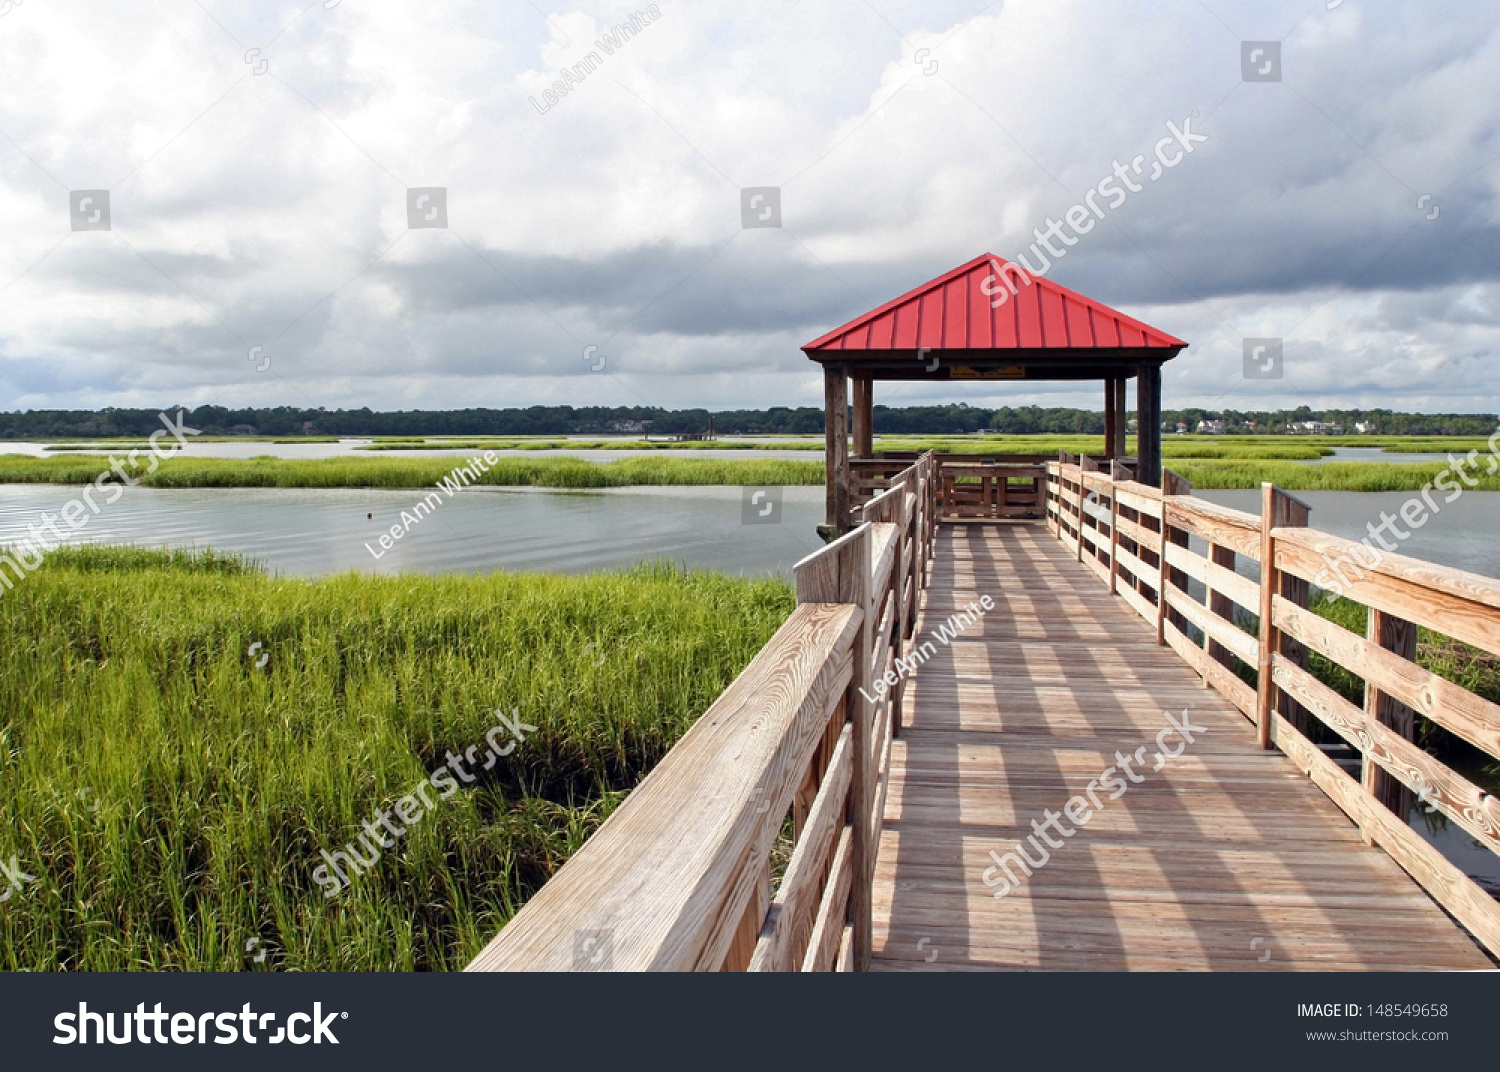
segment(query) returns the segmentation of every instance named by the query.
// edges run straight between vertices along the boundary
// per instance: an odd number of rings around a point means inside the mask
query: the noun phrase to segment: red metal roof
[[[1049,280],[1016,270],[998,274],[1009,262],[988,252],[801,347],[809,355],[838,351],[943,350],[1016,350],[1059,349],[1084,350],[1158,348],[1181,350],[1185,342]],[[999,276],[985,291],[982,287],[986,279]]]

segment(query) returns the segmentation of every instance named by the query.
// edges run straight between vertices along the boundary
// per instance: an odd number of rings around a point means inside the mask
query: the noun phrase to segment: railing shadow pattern
[[[1500,853],[1500,801],[1416,745],[1416,719],[1427,719],[1493,758],[1500,757],[1500,707],[1416,664],[1416,629],[1420,625],[1492,654],[1500,652],[1500,581],[1394,554],[1368,555],[1362,544],[1310,529],[1308,506],[1270,484],[1263,485],[1260,517],[1195,498],[1188,483],[1168,470],[1161,489],[1136,483],[1117,467],[1110,471],[1090,459],[1065,456],[1049,465],[1047,523],[1049,530],[1156,631],[1158,642],[1168,646],[1254,723],[1262,747],[1280,749],[1359,826],[1367,843],[1378,845],[1493,954],[1500,955],[1500,904],[1405,823],[1405,792],[1414,793],[1493,852]],[[1343,594],[1367,608],[1367,634],[1359,635],[1310,611],[1310,587],[1336,563],[1359,563]],[[1364,680],[1364,704],[1357,706],[1309,672],[1309,651]],[[1308,736],[1314,718],[1360,753],[1360,779],[1348,775]],[[1258,583],[1235,571],[1240,557],[1259,565]],[[1206,555],[1190,550],[1190,535],[1206,543]],[[1191,580],[1204,592],[1194,599]]]

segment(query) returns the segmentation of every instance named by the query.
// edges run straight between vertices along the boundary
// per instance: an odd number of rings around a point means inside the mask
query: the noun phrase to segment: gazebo
[[[851,527],[851,509],[860,497],[851,466],[848,423],[852,414],[853,459],[873,459],[873,382],[879,380],[970,381],[1103,380],[1107,456],[1133,469],[1136,480],[1158,487],[1161,481],[1161,366],[1189,344],[994,255],[985,253],[801,347],[810,359],[824,365],[828,532],[834,535]],[[1137,459],[1125,458],[1126,380],[1136,379]]]

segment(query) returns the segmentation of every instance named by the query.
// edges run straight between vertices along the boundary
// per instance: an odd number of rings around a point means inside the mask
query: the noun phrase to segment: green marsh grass
[[[1226,437],[1220,440],[1170,439],[1163,445],[1164,462],[1200,489],[1254,489],[1267,480],[1289,490],[1416,491],[1428,483],[1448,464],[1442,460],[1421,463],[1341,462],[1306,465],[1329,451],[1322,437],[1316,445],[1301,437]],[[572,457],[503,457],[479,479],[482,484],[584,489],[636,485],[817,485],[823,483],[823,464],[815,449],[807,460],[754,457],[716,459],[670,456],[663,454],[599,463]],[[466,461],[464,456],[402,457],[397,450],[373,455],[316,459],[278,459],[267,456],[244,459],[176,457],[162,463],[155,473],[144,476],[144,464],[131,471],[151,487],[327,487],[417,488],[430,485]],[[935,450],[957,453],[1051,453],[1062,448],[1074,453],[1102,452],[1102,437],[1065,436],[937,438],[889,436],[878,441],[876,451]],[[0,483],[89,483],[109,464],[103,456],[68,455],[46,458],[0,454]],[[1480,452],[1477,490],[1500,491],[1500,473],[1484,473],[1491,459],[1486,448]],[[496,440],[462,441],[475,452],[498,449]],[[540,439],[526,443],[508,441],[513,446],[553,448],[564,441]],[[1392,444],[1392,449],[1424,450],[1429,442],[1413,439]],[[567,440],[568,449],[593,449],[597,444]],[[694,449],[724,447],[720,444],[671,444]]]
[[[581,576],[340,576],[317,581],[278,579],[219,555],[85,547],[58,552],[0,599],[0,632],[8,657],[0,688],[0,856],[37,878],[0,908],[0,966],[7,970],[445,970],[460,968],[569,855],[762,647],[793,607],[793,592],[780,580],[748,581],[660,566]],[[492,772],[435,807],[367,873],[332,900],[310,878],[321,853],[353,841],[377,807],[388,806],[454,753],[481,744],[498,708],[539,728]],[[264,964],[248,962],[244,946],[254,936],[271,952]],[[270,660],[262,670],[247,653],[257,640]]]
[[[527,458],[501,457],[476,483],[499,486],[527,486],[582,489],[642,485],[815,485],[823,483],[822,461],[754,458],[728,460],[666,457],[637,457],[599,464],[569,457]],[[147,475],[140,458],[135,469],[143,486],[162,488],[249,487],[331,488],[335,487],[414,488],[430,486],[467,462],[464,456],[424,457],[340,457],[317,459],[282,459],[262,455],[251,459],[175,457],[161,463],[155,472]],[[96,456],[41,458],[11,454],[0,456],[0,483],[88,483],[109,466],[107,459]]]

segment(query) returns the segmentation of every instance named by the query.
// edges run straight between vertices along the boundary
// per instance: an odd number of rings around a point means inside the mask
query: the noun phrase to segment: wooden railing
[[[795,566],[797,608],[761,652],[583,846],[528,902],[469,966],[468,970],[864,970],[871,950],[871,889],[888,779],[891,738],[899,731],[906,678],[895,662],[905,653],[932,555],[936,520],[936,463],[929,453],[890,479],[890,486],[863,507],[861,525]],[[772,858],[778,844],[791,855],[777,881]]]
[[[940,482],[938,492],[939,518],[945,520],[1020,519],[1040,519],[1044,513],[1048,456],[1016,453],[958,454],[935,454]],[[909,467],[919,456],[892,452],[873,458],[849,458],[848,495],[852,516],[858,519],[861,508]]]
[[[1492,851],[1500,853],[1500,801],[1416,745],[1416,719],[1427,719],[1494,758],[1500,757],[1500,707],[1416,663],[1418,625],[1491,654],[1500,653],[1500,581],[1386,552],[1372,556],[1364,545],[1308,528],[1309,507],[1270,484],[1263,485],[1260,516],[1220,506],[1192,496],[1189,484],[1168,470],[1161,489],[1134,482],[1118,464],[1110,470],[1086,458],[1049,463],[1047,527],[1154,629],[1165,643],[1254,723],[1262,746],[1280,748],[1357,824],[1368,843],[1379,845],[1492,953],[1500,954],[1500,904],[1409,827],[1404,816],[1413,793]],[[1342,594],[1367,608],[1367,634],[1360,636],[1309,610],[1310,583],[1329,584],[1337,575]],[[1309,672],[1310,651],[1364,680],[1363,706],[1354,704]],[[1314,718],[1360,754],[1360,778],[1347,774],[1308,736]],[[1258,564],[1258,581],[1236,572],[1241,559]],[[1191,549],[1190,537],[1204,541],[1205,553]]]

